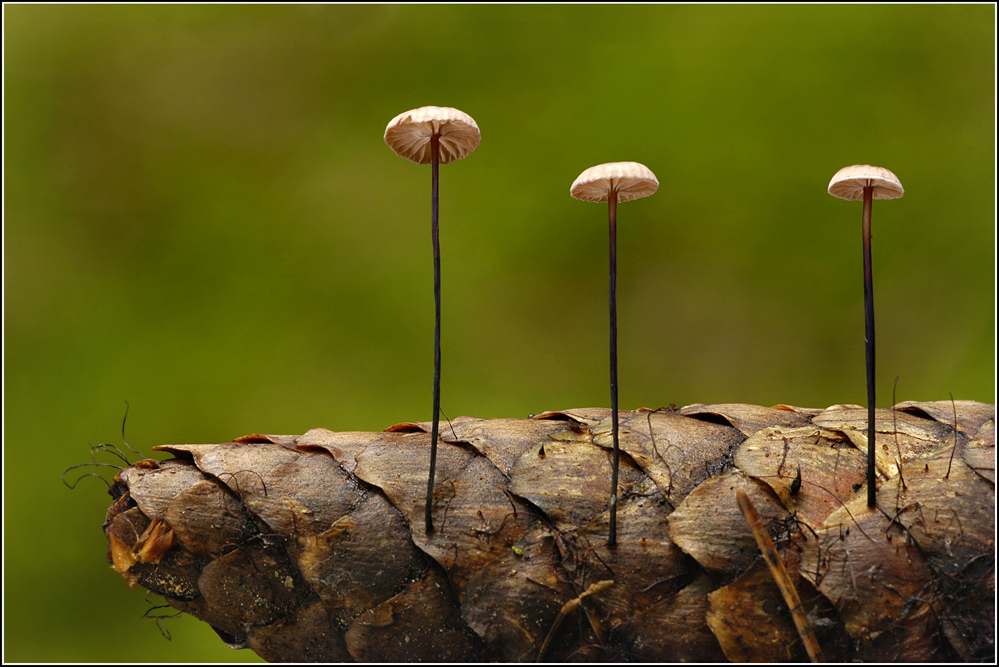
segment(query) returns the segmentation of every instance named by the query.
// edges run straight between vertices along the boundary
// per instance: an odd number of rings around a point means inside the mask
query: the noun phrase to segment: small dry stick
[[[761,518],[745,492],[737,491],[737,501],[741,511],[755,538],[758,545],[784,599],[790,610],[798,633],[812,662],[824,662],[822,652],[793,583],[778,553],[772,540],[763,525]]]
[[[550,648],[551,643],[556,632],[560,627],[566,618],[582,603],[583,599],[590,595],[601,592],[614,585],[614,580],[602,580],[591,585],[580,595],[564,604],[553,624],[539,652],[538,657],[539,662],[545,659]]]

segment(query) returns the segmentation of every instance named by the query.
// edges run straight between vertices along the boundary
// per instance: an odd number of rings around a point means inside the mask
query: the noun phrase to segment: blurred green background
[[[240,661],[257,656],[227,649],[208,627],[189,618],[169,622],[172,642],[140,618],[150,605],[107,566],[101,524],[110,499],[94,478],[70,492],[59,479],[65,467],[89,460],[88,443],[117,442],[126,398],[131,403],[126,439],[147,454],[158,443],[222,442],[246,433],[301,433],[313,427],[367,431],[431,417],[433,311],[429,169],[396,157],[381,140],[387,121],[404,110],[426,105],[454,106],[475,117],[484,138],[475,154],[441,169],[441,236],[443,260],[443,408],[449,416],[512,417],[561,408],[607,405],[607,208],[570,199],[568,188],[580,171],[599,163],[632,159],[650,166],[661,182],[659,193],[619,209],[620,396],[622,409],[702,402],[786,403],[812,407],[865,402],[860,205],[828,196],[828,180],[843,166],[864,162],[892,169],[906,188],[905,198],[873,206],[879,405],[889,406],[895,376],[900,400],[972,399],[995,403],[995,6],[5,6],[4,10],[4,658],[15,661]]]

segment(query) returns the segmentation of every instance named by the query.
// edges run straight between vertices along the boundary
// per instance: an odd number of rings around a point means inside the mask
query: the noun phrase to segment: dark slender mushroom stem
[[[617,343],[616,290],[616,224],[617,192],[612,189],[608,196],[609,220],[609,246],[610,336],[610,381],[613,453],[608,546],[612,547],[616,545],[616,517],[619,468],[619,443]]]
[[[871,240],[871,217],[874,185],[865,185],[863,195],[863,221],[862,226],[864,261],[865,340],[868,413],[868,460],[867,467],[868,507],[872,508],[876,507],[876,493],[875,456],[876,448],[875,421],[875,338],[872,263]]]
[[[399,156],[421,165],[432,164],[432,234],[434,266],[435,326],[433,398],[433,415],[431,439],[431,454],[425,510],[425,532],[433,532],[432,510],[440,416],[440,382],[441,360],[440,337],[441,306],[440,285],[441,279],[439,233],[439,167],[467,156],[480,144],[481,136],[477,124],[468,114],[451,107],[426,106],[399,114],[388,123],[384,136],[385,143]]]
[[[852,165],[839,170],[832,178],[827,189],[830,195],[848,201],[863,201],[863,221],[862,226],[864,261],[865,345],[868,406],[868,423],[867,480],[869,508],[875,508],[877,503],[875,409],[876,400],[875,383],[875,339],[871,239],[871,221],[872,203],[874,199],[896,199],[904,196],[904,190],[896,175],[884,168],[868,165]]]
[[[433,402],[433,418],[431,438],[431,454],[425,512],[425,529],[427,533],[433,532],[432,510],[437,448],[439,429],[441,352],[440,343],[441,317],[441,306],[440,285],[441,279],[439,233],[439,200],[438,196],[439,176],[439,135],[435,133],[431,138],[432,192],[432,234],[434,269],[435,323]]]

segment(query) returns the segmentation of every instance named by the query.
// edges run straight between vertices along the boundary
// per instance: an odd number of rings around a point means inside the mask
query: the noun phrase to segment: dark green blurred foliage
[[[890,405],[892,380],[901,375],[898,400],[995,399],[995,6],[5,6],[4,10],[4,407],[5,659],[19,661],[119,661],[254,660],[250,652],[231,652],[204,625],[172,621],[172,643],[138,619],[148,605],[104,563],[103,515],[110,500],[93,478],[71,493],[58,480],[65,467],[88,460],[87,443],[116,442],[125,399],[133,405],[126,432],[131,445],[225,441],[248,432],[301,433],[312,427],[364,431],[431,417],[433,307],[430,233],[430,170],[395,157],[381,140],[386,123],[401,111],[430,104],[457,107],[476,118],[484,139],[475,154],[442,168],[443,408],[451,416],[499,417],[607,403],[606,208],[570,199],[568,186],[584,168],[608,161],[642,161],[659,176],[660,191],[619,208],[620,397],[622,409],[702,402],[789,403],[814,407],[865,400],[860,206],[827,195],[828,180],[842,166],[866,162],[894,170],[907,191],[904,199],[874,204],[874,250],[879,406]]]

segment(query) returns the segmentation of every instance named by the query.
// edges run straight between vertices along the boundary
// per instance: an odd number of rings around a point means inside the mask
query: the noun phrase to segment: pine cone
[[[442,429],[433,511],[435,531],[425,534],[423,516],[430,439],[427,423],[405,423],[379,433],[313,430],[301,436],[248,436],[220,445],[164,445],[176,458],[161,462],[144,460],[118,474],[106,523],[110,561],[131,587],[141,585],[207,623],[232,647],[250,647],[268,661],[469,661],[482,660],[801,661],[809,657],[735,498],[741,490],[757,509],[800,596],[804,612],[826,660],[933,661],[995,659],[995,406],[966,401],[944,402],[903,404],[877,412],[878,508],[866,507],[866,408],[838,405],[823,411],[779,406],[718,405],[620,413],[621,465],[617,547],[606,547],[610,490],[610,411],[596,408],[544,413],[528,419],[458,419]]]

